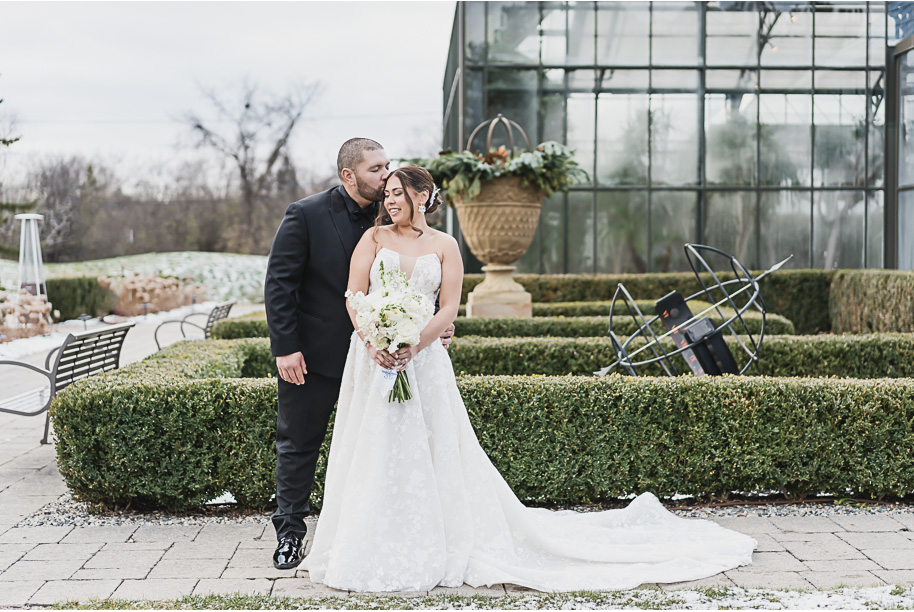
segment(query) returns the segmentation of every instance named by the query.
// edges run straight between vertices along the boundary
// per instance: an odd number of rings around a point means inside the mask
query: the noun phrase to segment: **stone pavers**
[[[60,542],[64,544],[91,543],[122,543],[127,542],[130,537],[138,528],[136,525],[114,525],[110,526],[86,526],[75,529],[65,536]]]
[[[53,604],[61,601],[100,598],[170,600],[190,595],[243,593],[290,597],[346,597],[351,594],[311,582],[306,571],[275,571],[271,562],[275,541],[271,524],[210,523],[204,526],[172,525],[137,525],[57,527],[16,527],[19,522],[59,496],[65,489],[56,466],[54,446],[38,444],[43,428],[43,419],[0,415],[0,607]],[[759,543],[752,564],[700,580],[660,586],[665,589],[736,586],[760,588],[810,589],[891,584],[914,586],[914,515],[862,514],[826,517],[730,517],[714,519],[719,525],[753,536]],[[530,591],[512,584],[474,589],[466,585],[458,588],[435,588],[429,593],[499,597]],[[124,352],[126,364],[152,352],[143,342],[151,343],[151,330],[140,329]],[[313,539],[315,521],[309,520],[308,547]],[[424,596],[427,592],[410,592],[399,596]]]
[[[50,605],[62,601],[88,601],[92,599],[104,599],[110,597],[120,584],[120,580],[112,579],[102,579],[98,580],[81,580],[51,581],[47,582],[28,600],[31,605]]]
[[[237,593],[248,595],[269,595],[273,587],[272,581],[263,578],[257,579],[203,579],[198,582],[193,591],[193,595],[225,595]]]
[[[191,595],[198,581],[194,579],[148,579],[146,580],[124,580],[113,594],[111,598],[129,600],[172,600]]]
[[[32,598],[45,583],[45,581],[37,580],[26,580],[24,581],[0,581],[0,607],[5,607],[22,606]]]
[[[346,597],[350,594],[346,591],[334,589],[321,584],[314,584],[307,578],[279,578],[274,581],[273,588],[271,595],[275,597],[306,598],[335,597]]]

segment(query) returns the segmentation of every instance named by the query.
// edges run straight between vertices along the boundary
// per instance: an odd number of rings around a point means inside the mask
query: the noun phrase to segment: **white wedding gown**
[[[654,495],[644,492],[624,509],[585,513],[524,507],[480,446],[459,393],[449,354],[438,341],[421,351],[406,368],[414,398],[403,404],[389,403],[373,385],[374,363],[354,333],[346,363],[330,449],[324,499],[310,552],[302,564],[313,582],[351,591],[393,591],[428,590],[436,586],[487,585],[510,583],[544,591],[631,589],[643,583],[667,583],[699,579],[750,563],[756,540],[708,521],[684,519],[669,513]],[[409,283],[434,301],[441,282],[441,264],[434,253],[417,258],[402,258],[404,264],[414,264]],[[370,271],[370,291],[380,286],[379,264],[400,269],[401,257],[385,247],[377,255]]]

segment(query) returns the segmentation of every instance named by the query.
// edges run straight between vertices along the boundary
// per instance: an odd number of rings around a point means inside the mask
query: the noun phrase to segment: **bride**
[[[707,521],[684,519],[670,514],[650,492],[638,496],[626,509],[587,513],[528,508],[521,503],[480,447],[459,392],[448,353],[437,339],[457,316],[464,270],[456,239],[429,227],[424,216],[442,205],[430,173],[416,165],[393,170],[387,180],[383,205],[392,223],[366,232],[352,256],[348,289],[353,292],[378,290],[380,266],[402,270],[411,285],[433,301],[438,294],[441,308],[424,327],[419,344],[388,353],[368,344],[358,330],[353,333],[342,382],[328,462],[323,505],[311,550],[302,565],[312,580],[339,589],[358,591],[429,590],[436,586],[514,584],[543,591],[600,590],[634,588],[643,583],[691,581],[750,563],[755,540]],[[392,403],[372,385],[374,372],[378,366],[406,370],[414,397],[404,403]]]

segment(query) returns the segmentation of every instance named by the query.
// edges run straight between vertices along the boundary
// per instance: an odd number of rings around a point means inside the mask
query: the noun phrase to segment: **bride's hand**
[[[394,352],[394,357],[397,361],[398,366],[396,370],[401,371],[405,369],[408,362],[412,360],[419,351],[417,346],[404,345]]]
[[[391,369],[397,367],[398,364],[396,358],[387,351],[378,349],[377,349],[369,343],[366,347],[372,360],[379,365],[387,369]]]

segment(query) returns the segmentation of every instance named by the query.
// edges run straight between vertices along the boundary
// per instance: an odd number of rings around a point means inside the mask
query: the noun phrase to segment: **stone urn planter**
[[[545,193],[536,187],[523,185],[520,177],[508,176],[495,178],[482,184],[479,194],[468,202],[454,197],[453,202],[464,237],[472,253],[484,264],[485,279],[468,296],[467,317],[532,317],[531,295],[511,277],[516,268],[513,264],[529,249],[537,227]]]
[[[533,148],[525,131],[515,122],[499,114],[493,119],[483,122],[472,131],[464,151],[442,151],[437,158],[416,161],[427,168],[441,188],[446,200],[455,208],[463,235],[470,250],[484,265],[485,279],[469,294],[466,313],[468,317],[532,317],[531,296],[512,277],[516,262],[530,246],[538,224],[541,208],[545,198],[558,191],[567,191],[571,184],[588,179],[588,175],[573,158],[573,151],[560,143],[548,141]],[[508,146],[492,147],[493,130],[500,125],[507,131]],[[474,139],[486,129],[485,149],[480,153],[471,150]],[[516,127],[527,147],[519,152],[515,147],[513,131]]]

